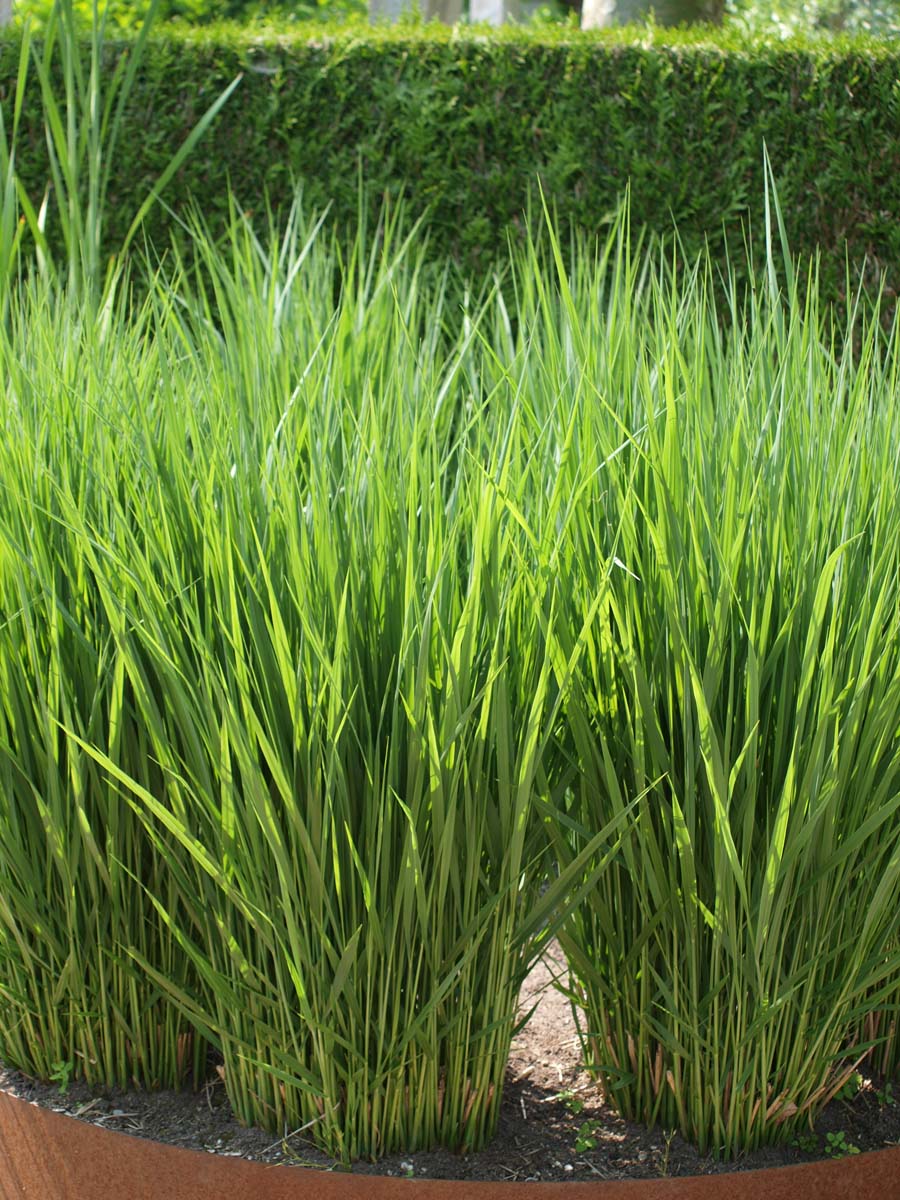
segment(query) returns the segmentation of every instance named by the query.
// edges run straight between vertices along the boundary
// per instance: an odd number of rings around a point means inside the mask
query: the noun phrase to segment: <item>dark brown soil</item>
[[[612,1179],[694,1175],[798,1164],[845,1152],[873,1150],[900,1144],[900,1081],[895,1085],[896,1101],[879,1081],[866,1079],[853,1100],[833,1102],[799,1144],[762,1150],[727,1164],[703,1156],[676,1134],[658,1129],[651,1130],[623,1121],[603,1103],[580,1064],[580,1049],[568,1001],[552,987],[552,973],[564,970],[558,952],[551,951],[529,976],[520,999],[524,1010],[539,1002],[531,1020],[513,1044],[497,1136],[484,1152],[461,1156],[443,1150],[390,1156],[377,1163],[353,1163],[354,1173],[465,1180],[548,1181]],[[275,1140],[272,1135],[237,1124],[217,1076],[199,1094],[92,1089],[73,1083],[62,1095],[58,1085],[38,1083],[0,1065],[0,1090],[101,1126],[166,1143],[221,1155],[327,1169],[343,1169],[298,1135]]]

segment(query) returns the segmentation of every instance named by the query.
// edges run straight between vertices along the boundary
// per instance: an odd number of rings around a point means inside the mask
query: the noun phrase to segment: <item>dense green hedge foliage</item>
[[[366,26],[257,34],[219,26],[196,32],[160,28],[149,48],[127,105],[130,128],[120,142],[110,187],[109,241],[112,247],[173,151],[216,95],[241,72],[244,78],[212,131],[166,191],[166,203],[178,212],[194,194],[214,227],[226,211],[228,180],[245,210],[263,213],[267,191],[277,209],[289,198],[291,178],[302,178],[311,205],[330,203],[339,222],[356,219],[360,177],[367,183],[373,209],[384,195],[405,196],[413,213],[426,213],[432,250],[479,269],[504,248],[506,231],[521,229],[523,212],[539,180],[561,223],[599,230],[629,183],[634,219],[657,230],[677,229],[690,251],[708,239],[714,255],[739,245],[750,214],[759,254],[764,140],[771,154],[793,250],[823,249],[829,290],[841,292],[846,248],[854,265],[869,257],[871,281],[884,269],[890,291],[897,285],[900,249],[900,49],[882,40],[844,40],[762,43],[719,32],[672,33],[645,29],[591,35],[574,31],[416,27],[371,30]],[[36,82],[17,149],[17,167],[35,201],[41,200],[47,177],[45,138]],[[0,85],[6,106],[12,97],[19,48],[16,34],[0,42]],[[161,206],[149,217],[148,232],[157,245],[165,244],[176,224]],[[110,65],[127,44],[109,48]]]

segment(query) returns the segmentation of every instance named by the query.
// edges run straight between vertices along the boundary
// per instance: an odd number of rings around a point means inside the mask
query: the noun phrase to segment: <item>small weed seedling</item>
[[[663,1130],[663,1135],[665,1146],[663,1157],[660,1167],[660,1176],[667,1177],[669,1173],[669,1163],[671,1146],[676,1134],[676,1129]]]
[[[49,1076],[51,1081],[58,1083],[60,1095],[65,1095],[69,1087],[74,1069],[74,1064],[70,1061],[60,1061],[52,1064],[52,1070]]]
[[[817,1135],[813,1133],[807,1133],[805,1134],[800,1134],[793,1138],[791,1144],[796,1148],[807,1154],[815,1154],[819,1147],[819,1141]]]
[[[842,1101],[848,1102],[853,1100],[858,1094],[862,1086],[863,1080],[859,1072],[853,1072],[845,1082],[836,1094],[836,1099]]]
[[[578,1153],[583,1153],[596,1149],[597,1143],[596,1133],[599,1126],[599,1122],[595,1120],[590,1120],[584,1122],[579,1129],[575,1142],[575,1151]]]
[[[584,1110],[584,1102],[570,1090],[565,1090],[557,1094],[557,1098],[563,1102],[568,1111],[577,1116]]]
[[[898,1100],[895,1094],[892,1082],[887,1081],[882,1089],[876,1091],[876,1098],[878,1103],[881,1108],[894,1107],[898,1106]]]
[[[860,1153],[860,1148],[847,1140],[846,1133],[842,1130],[834,1132],[828,1132],[825,1136],[825,1149],[828,1156],[836,1159]]]

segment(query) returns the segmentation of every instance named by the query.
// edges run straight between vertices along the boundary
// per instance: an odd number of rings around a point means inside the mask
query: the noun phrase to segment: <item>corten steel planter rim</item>
[[[182,1149],[107,1130],[44,1109],[0,1091],[0,1200],[470,1200],[578,1200],[861,1200],[900,1197],[900,1147],[836,1160],[789,1167],[706,1176],[631,1181],[550,1183],[455,1182],[356,1175],[265,1164]]]

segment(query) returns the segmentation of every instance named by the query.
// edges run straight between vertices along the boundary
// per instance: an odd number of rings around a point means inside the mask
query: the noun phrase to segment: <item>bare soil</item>
[[[706,1174],[798,1164],[846,1152],[874,1150],[900,1144],[900,1080],[894,1086],[896,1102],[881,1080],[867,1078],[853,1100],[834,1101],[798,1144],[760,1150],[728,1164],[701,1154],[675,1133],[627,1123],[604,1104],[581,1064],[580,1046],[568,1001],[552,986],[553,974],[565,970],[559,951],[552,948],[527,979],[520,1000],[523,1012],[538,1002],[533,1016],[512,1046],[497,1135],[485,1151],[462,1156],[443,1150],[388,1156],[377,1163],[357,1162],[350,1167],[354,1173],[466,1180],[517,1181],[605,1180]],[[181,1147],[227,1156],[330,1170],[345,1170],[298,1134],[275,1139],[272,1134],[241,1126],[234,1117],[216,1074],[199,1093],[124,1091],[71,1084],[63,1094],[57,1084],[39,1083],[0,1065],[0,1090],[103,1127]]]

